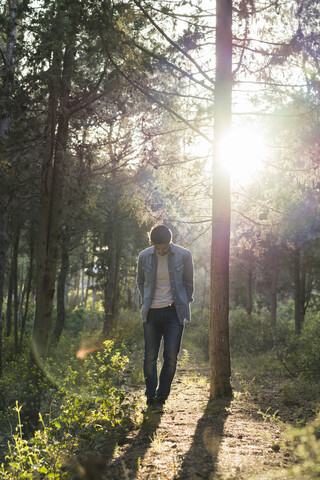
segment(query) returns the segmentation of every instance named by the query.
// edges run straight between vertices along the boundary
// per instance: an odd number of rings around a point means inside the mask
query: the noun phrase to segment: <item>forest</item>
[[[320,475],[320,7],[316,0],[0,0],[0,479],[153,480],[222,480],[317,479]],[[173,242],[190,250],[194,264],[195,288],[191,323],[185,326],[173,391],[164,413],[149,413],[144,401],[142,305],[136,281],[138,253],[149,246],[148,231],[161,223],[172,230]]]

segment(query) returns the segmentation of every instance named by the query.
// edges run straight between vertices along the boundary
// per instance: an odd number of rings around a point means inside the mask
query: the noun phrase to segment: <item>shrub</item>
[[[303,428],[299,428],[291,429],[288,434],[289,440],[296,443],[296,447],[295,450],[297,455],[300,459],[301,463],[292,467],[288,473],[293,475],[285,478],[300,478],[306,480],[312,480],[320,477],[320,412],[315,420],[311,422]]]
[[[232,353],[262,353],[271,349],[273,345],[273,333],[268,312],[263,312],[259,315],[254,313],[248,315],[245,310],[241,309],[231,310],[229,319],[230,327],[230,345]]]
[[[300,335],[290,332],[279,341],[277,345],[277,355],[281,362],[289,373],[294,377],[301,376],[305,378],[320,379],[320,314],[313,315],[308,316],[306,320],[306,324]]]
[[[0,469],[0,478],[7,480],[53,478],[70,478],[67,471],[68,467],[68,461],[76,457],[81,449],[81,445],[89,443],[91,448],[104,436],[108,436],[110,431],[126,428],[131,422],[130,417],[136,405],[124,402],[125,398],[123,387],[123,372],[128,359],[125,353],[125,346],[115,346],[113,341],[107,339],[101,349],[79,358],[66,349],[61,356],[48,359],[46,370],[50,378],[58,379],[56,388],[50,407],[46,414],[40,416],[41,428],[28,440],[23,436],[20,412],[21,408],[16,404],[15,410],[18,415],[18,423],[16,431],[8,445],[8,450],[5,460]],[[46,415],[46,424],[43,419]]]
[[[142,348],[143,342],[143,327],[140,312],[133,312],[129,310],[120,310],[113,328],[110,333],[110,336],[115,343],[116,344],[120,343],[124,343],[131,349]]]

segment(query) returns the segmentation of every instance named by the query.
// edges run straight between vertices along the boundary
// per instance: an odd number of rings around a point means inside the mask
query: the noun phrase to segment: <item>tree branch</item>
[[[202,69],[198,63],[183,49],[164,32],[156,23],[150,16],[148,13],[142,6],[138,0],[133,0],[136,5],[142,12],[145,16],[160,33],[170,44],[187,58],[197,69],[203,76],[206,79],[211,83],[214,84],[214,80],[213,80],[208,76],[206,74]]]
[[[166,110],[173,115],[173,116],[186,125],[193,131],[199,135],[211,144],[213,143],[211,139],[179,114],[174,110],[156,98],[152,95],[144,88],[136,82],[130,78],[120,68],[114,61],[111,56],[109,52],[106,47],[106,51],[109,59],[112,64],[123,77],[132,85],[150,100],[158,105],[162,108]]]
[[[198,84],[212,93],[214,93],[214,88],[208,86],[204,84],[202,80],[198,80],[191,74],[190,74],[184,70],[174,64],[170,62],[164,57],[161,55],[155,53],[138,44],[132,39],[129,40],[131,41],[126,43],[130,46],[130,44],[134,46],[144,53],[151,56],[156,59],[163,63],[169,67],[177,71],[194,82]]]

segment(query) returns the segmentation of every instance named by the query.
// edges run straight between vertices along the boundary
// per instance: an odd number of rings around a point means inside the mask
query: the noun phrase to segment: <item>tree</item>
[[[211,309],[210,332],[210,367],[211,371],[210,386],[210,396],[214,398],[224,396],[229,396],[231,392],[230,376],[231,376],[228,317],[229,313],[229,259],[230,237],[230,182],[228,173],[224,167],[221,146],[223,139],[231,125],[232,66],[232,0],[217,0],[216,7],[216,67],[214,117],[214,153],[213,188],[212,235],[211,278]]]

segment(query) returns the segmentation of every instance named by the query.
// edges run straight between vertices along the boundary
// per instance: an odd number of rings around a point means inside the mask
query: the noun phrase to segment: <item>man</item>
[[[144,359],[144,372],[146,387],[147,406],[151,407],[162,408],[170,392],[172,382],[176,369],[177,359],[180,347],[184,325],[191,320],[190,308],[189,304],[193,301],[193,263],[191,253],[184,248],[173,243],[171,230],[164,225],[158,225],[152,229],[149,235],[152,246],[140,252],[138,259],[138,267],[137,282],[142,301],[142,307],[141,311],[144,329],[145,348]],[[162,336],[164,340],[163,362],[158,385],[157,362]]]

